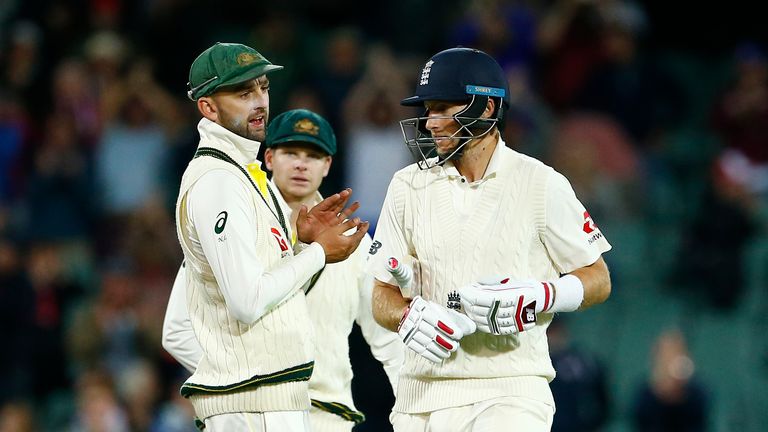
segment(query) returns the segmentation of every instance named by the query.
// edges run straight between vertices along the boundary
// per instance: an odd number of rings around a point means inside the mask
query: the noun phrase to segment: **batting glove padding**
[[[525,281],[517,281],[507,278],[494,283],[490,281],[474,283],[459,289],[463,309],[469,318],[475,322],[480,331],[497,335],[505,335],[514,334],[531,329],[536,325],[536,313],[550,311],[554,303],[554,291],[552,285],[547,282]]]
[[[405,311],[398,327],[398,333],[407,347],[434,363],[439,363],[448,357],[459,348],[459,340],[465,336],[474,333],[476,329],[475,323],[466,316],[432,302],[426,301],[421,296],[416,296]]]

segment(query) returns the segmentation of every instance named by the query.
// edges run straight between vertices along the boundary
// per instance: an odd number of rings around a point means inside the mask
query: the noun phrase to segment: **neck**
[[[464,151],[460,159],[453,162],[455,166],[461,175],[467,178],[469,182],[477,181],[483,177],[488,166],[497,144],[499,133],[497,129],[478,140],[473,140],[466,144]]]

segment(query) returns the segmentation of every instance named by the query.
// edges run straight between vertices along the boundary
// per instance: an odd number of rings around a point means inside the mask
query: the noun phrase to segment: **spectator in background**
[[[95,157],[97,183],[101,198],[101,205],[104,216],[100,238],[103,242],[101,254],[110,254],[125,247],[125,226],[132,215],[155,198],[164,201],[162,194],[165,189],[163,169],[176,128],[180,125],[176,103],[153,79],[150,65],[146,62],[137,62],[124,78],[123,85],[112,86],[102,97],[105,126]]]
[[[542,95],[554,111],[562,112],[569,108],[591,72],[599,65],[603,57],[600,41],[604,25],[600,12],[598,2],[578,0],[557,0],[545,13],[538,28],[537,45],[540,58],[539,71],[541,91]]]
[[[59,247],[51,242],[31,244],[26,260],[26,271],[29,277],[34,294],[32,360],[29,367],[34,373],[33,390],[36,396],[42,398],[56,390],[68,387],[70,383],[69,369],[70,364],[65,347],[65,320],[74,304],[84,293],[84,288],[74,281],[63,264],[63,256]]]
[[[562,119],[556,129],[548,155],[553,167],[567,176],[578,196],[582,197],[584,204],[593,211],[595,215],[603,215],[600,219],[610,221],[621,221],[639,214],[638,203],[638,191],[642,183],[640,176],[640,156],[621,126],[609,117],[593,114],[575,113]]]
[[[4,343],[6,354],[0,357],[0,379],[4,384],[0,389],[0,403],[13,398],[33,396],[31,391],[35,372],[31,364],[35,338],[35,294],[23,267],[23,257],[18,242],[10,239],[3,232],[3,222],[0,220],[0,334],[5,335]],[[0,219],[3,217],[0,211]]]
[[[632,408],[634,428],[636,432],[702,432],[707,430],[707,415],[709,407],[708,398],[704,387],[694,379],[695,365],[688,352],[685,340],[681,332],[677,330],[668,330],[659,335],[652,352],[652,372],[647,382],[642,384],[636,393]]]
[[[506,115],[503,134],[507,146],[521,153],[541,159],[546,156],[545,151],[551,144],[553,129],[556,125],[556,121],[549,108],[534,89],[531,74],[531,66],[521,63],[507,66],[506,73],[508,78],[510,93],[510,107]]]
[[[34,432],[38,430],[35,419],[33,410],[31,405],[25,402],[19,401],[15,401],[4,404],[0,408],[0,432]]]
[[[170,382],[166,389],[163,401],[159,407],[149,432],[200,432],[192,420],[195,418],[194,409],[189,401],[182,396],[178,390],[185,380],[188,375],[185,370],[184,376],[173,378]],[[177,370],[181,370],[180,366]]]
[[[106,265],[101,272],[101,281],[97,297],[83,303],[75,312],[68,330],[68,344],[75,371],[83,371],[98,367],[116,376],[140,358],[143,347],[156,344],[157,335],[147,335],[147,343],[143,343],[142,322],[138,319],[136,310],[140,294],[136,280],[135,269],[128,264],[116,260]]]
[[[361,202],[365,204],[358,212],[362,219],[370,221],[373,230],[387,191],[387,184],[382,179],[391,178],[395,172],[413,162],[413,158],[402,147],[402,137],[398,119],[405,117],[406,111],[400,106],[399,101],[402,95],[408,92],[404,78],[390,50],[384,46],[378,46],[369,51],[365,73],[352,89],[344,102],[344,122],[348,144],[344,153],[344,169],[346,181],[355,191]],[[374,163],[360,163],[367,160]]]
[[[150,64],[139,62],[129,71],[122,86],[115,86],[112,93],[104,95],[104,113],[105,127],[96,157],[96,165],[99,182],[103,196],[103,207],[106,214],[123,215],[137,210],[161,190],[162,169],[169,139],[174,129],[175,101],[153,81]]]
[[[77,409],[67,431],[76,432],[86,431],[91,432],[129,432],[131,429],[128,421],[128,417],[116,394],[113,381],[109,375],[97,369],[93,369],[82,373],[78,378],[76,388]]]
[[[93,77],[83,61],[78,59],[70,58],[58,63],[53,73],[52,92],[53,110],[72,119],[79,141],[85,143],[89,149],[94,147],[100,138],[102,123],[100,101],[93,81]]]
[[[24,199],[28,214],[27,237],[32,240],[71,241],[84,241],[91,235],[95,214],[93,195],[92,169],[84,144],[79,141],[73,120],[64,113],[54,113],[47,119],[42,143],[36,150],[32,167]]]
[[[748,242],[757,229],[755,216],[757,203],[754,196],[749,188],[751,184],[739,181],[748,170],[730,165],[726,159],[715,160],[697,211],[691,223],[683,228],[681,247],[677,257],[676,273],[674,275],[674,286],[684,288],[697,301],[707,302],[716,309],[728,310],[737,305],[745,291],[746,285],[744,259]]]
[[[606,371],[602,363],[592,354],[574,346],[571,340],[565,316],[560,315],[553,320],[547,331],[551,359],[557,373],[556,377],[550,384],[557,408],[551,432],[595,432],[601,430],[610,416],[611,403],[606,378]]]
[[[496,0],[471,0],[466,2],[466,11],[451,30],[448,45],[453,46],[472,46],[485,52],[494,57],[504,69],[508,70],[510,66],[521,65],[526,68],[530,66],[536,54],[536,42],[537,20],[536,14],[529,2],[512,2]]]
[[[653,139],[679,121],[685,111],[682,91],[666,71],[659,67],[656,59],[648,61],[640,51],[640,42],[646,28],[646,15],[638,3],[625,0],[600,3],[599,9],[602,25],[599,42],[601,53],[600,61],[586,75],[582,86],[575,93],[574,106],[582,110],[595,111],[611,116],[624,128],[632,139],[632,144],[642,147],[653,145]]]
[[[22,100],[27,110],[32,112],[37,116],[42,115],[44,109],[33,102],[44,97],[45,86],[38,84],[45,78],[40,55],[43,36],[41,29],[37,24],[31,21],[24,20],[11,25],[9,43],[5,54],[0,47],[0,55],[4,63],[3,71],[0,77],[0,87],[5,87],[15,96]]]
[[[751,193],[768,194],[768,59],[762,49],[754,43],[745,43],[737,48],[735,54],[735,81],[720,98],[715,108],[712,125],[722,138],[725,148],[720,158],[726,177],[746,188]]]
[[[8,205],[17,198],[24,178],[21,166],[21,156],[28,138],[30,126],[26,111],[18,99],[0,87],[0,208]]]

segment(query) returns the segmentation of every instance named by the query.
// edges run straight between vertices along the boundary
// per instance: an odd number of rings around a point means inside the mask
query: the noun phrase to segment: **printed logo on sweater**
[[[371,255],[375,255],[382,246],[382,244],[380,241],[376,240],[371,245],[369,249],[369,254]]]
[[[223,231],[227,222],[228,214],[226,211],[221,211],[217,216],[217,220],[215,225],[214,230],[216,234],[221,234]]]
[[[283,237],[280,231],[275,227],[271,227],[271,231],[280,248],[281,252],[281,259],[288,255],[289,248],[287,242]]]
[[[585,211],[583,215],[584,219],[583,230],[587,235],[592,234],[588,240],[588,242],[590,245],[600,238],[602,238],[602,234],[587,211]]]
[[[588,212],[589,211],[585,211],[583,215],[584,219],[583,230],[585,233],[590,234],[596,229],[596,224],[595,226],[594,222]]]

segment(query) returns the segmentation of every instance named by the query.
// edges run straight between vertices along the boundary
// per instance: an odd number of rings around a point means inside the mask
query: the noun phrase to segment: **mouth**
[[[257,129],[263,129],[265,125],[265,116],[266,115],[263,114],[249,118],[248,123],[250,127]]]
[[[291,177],[291,181],[295,183],[301,184],[305,184],[309,183],[309,180],[307,178],[298,176],[293,176],[295,177]]]

